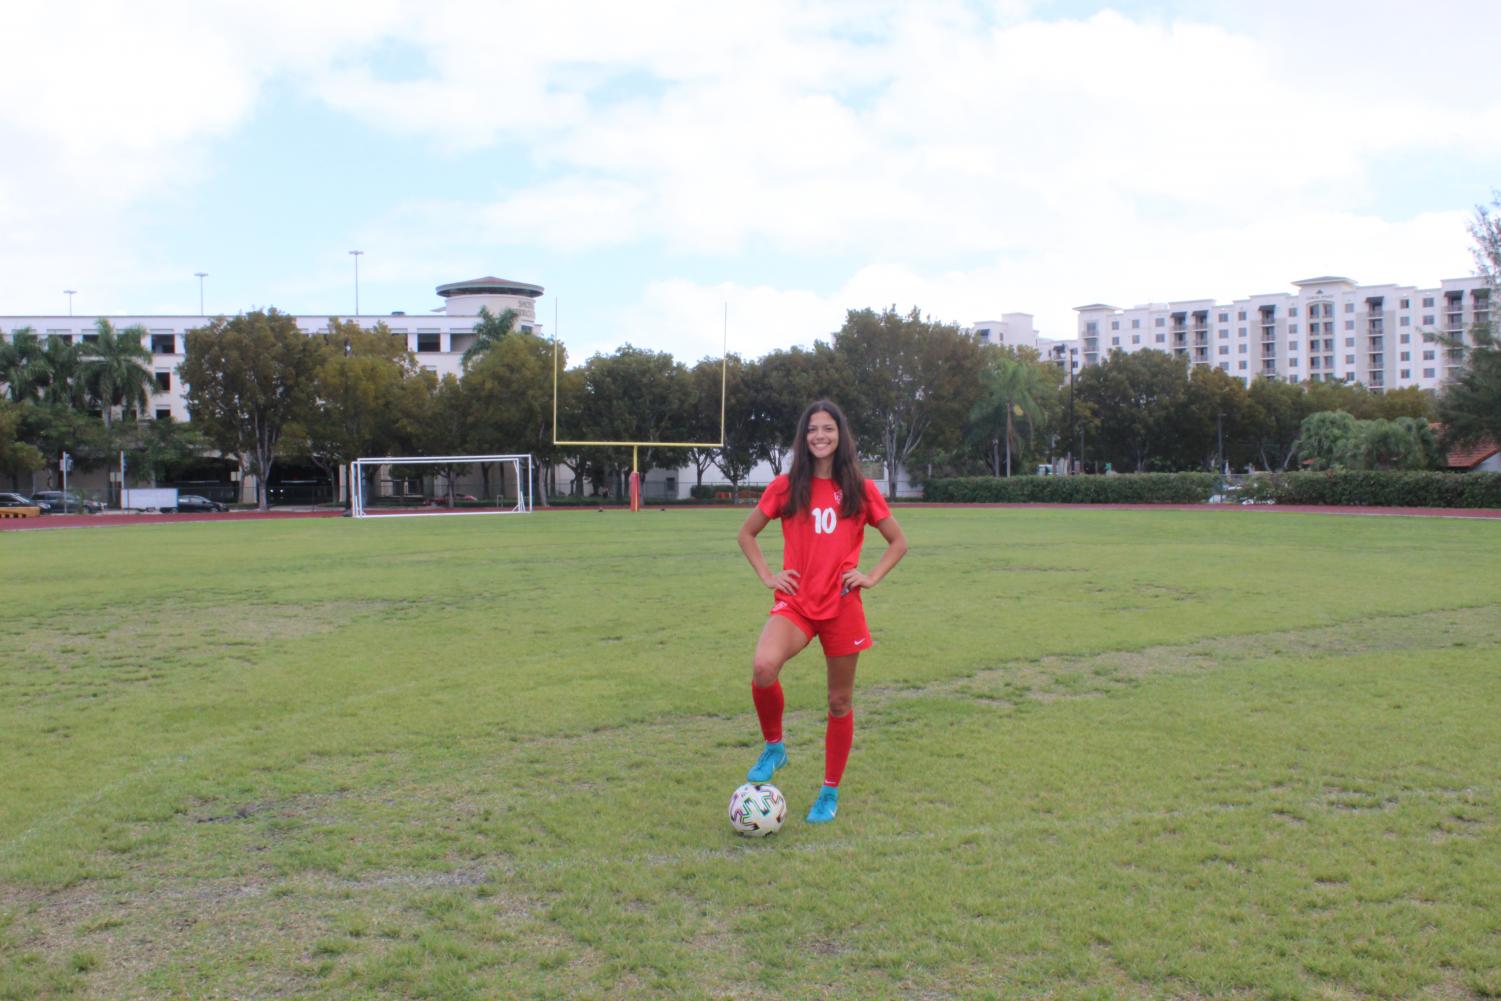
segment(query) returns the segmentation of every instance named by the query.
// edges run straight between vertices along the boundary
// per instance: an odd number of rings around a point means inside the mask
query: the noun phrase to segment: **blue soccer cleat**
[[[783,743],[779,741],[775,743],[767,743],[755,763],[749,770],[747,774],[747,782],[759,784],[769,782],[776,770],[787,765],[788,759]]]
[[[838,807],[838,795],[839,791],[837,786],[824,786],[807,814],[806,822],[812,824],[829,823],[834,821]]]

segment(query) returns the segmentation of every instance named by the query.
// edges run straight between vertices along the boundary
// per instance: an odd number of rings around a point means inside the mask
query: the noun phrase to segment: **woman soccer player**
[[[825,739],[825,784],[807,816],[808,823],[833,822],[838,807],[838,789],[851,747],[853,731],[852,698],[857,659],[871,644],[860,592],[876,585],[908,551],[905,536],[878,489],[860,474],[854,440],[843,414],[834,403],[820,399],[807,407],[798,426],[789,473],[775,477],[738,533],[738,543],[762,582],[776,594],[753,657],[752,695],[766,745],[747,775],[748,782],[766,783],[787,761],[782,732],[783,694],[778,678],[783,665],[818,636],[827,664],[828,716]],[[773,574],[761,551],[756,537],[773,518],[781,518],[784,542],[783,569]],[[888,543],[885,551],[870,574],[858,569],[865,525],[872,524]]]

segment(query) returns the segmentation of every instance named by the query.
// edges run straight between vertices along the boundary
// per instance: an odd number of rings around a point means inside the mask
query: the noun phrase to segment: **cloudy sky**
[[[717,354],[726,302],[731,349],[749,355],[829,335],[849,308],[916,305],[936,318],[965,323],[1030,311],[1045,335],[1072,336],[1075,306],[1285,291],[1292,280],[1319,274],[1425,285],[1472,272],[1465,219],[1501,182],[1501,98],[1496,59],[1501,5],[1491,0],[1400,2],[970,2],[443,2],[6,2],[0,106],[0,314],[66,313],[69,287],[78,313],[197,313],[200,270],[210,314],[273,305],[295,313],[353,312],[353,249],[360,249],[360,300],[365,314],[436,307],[434,285],[488,274],[545,285],[538,318],[558,328],[574,357],[629,342],[691,359]]]

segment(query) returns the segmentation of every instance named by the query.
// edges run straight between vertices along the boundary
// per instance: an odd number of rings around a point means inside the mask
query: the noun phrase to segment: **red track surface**
[[[900,503],[894,506],[905,508],[1066,509],[1083,510],[1175,510],[1262,513],[1286,513],[1361,516],[1431,517],[1501,520],[1501,509],[1462,509],[1411,507],[1377,507],[1262,505],[1250,506],[1195,504],[1174,505],[1164,504],[1034,504]],[[200,522],[241,522],[274,519],[325,518],[342,516],[338,510],[182,514],[129,514],[51,515],[26,519],[0,519],[0,532],[6,531]],[[571,511],[598,512],[596,507],[568,506],[535,510],[556,512]],[[723,505],[674,505],[675,509],[700,510],[716,508]],[[603,510],[630,513],[624,506],[611,506]],[[421,509],[421,513],[441,514],[443,508]]]
[[[237,522],[274,519],[337,517],[342,512],[332,511],[276,511],[264,512],[248,511],[244,512],[176,514],[133,514],[103,513],[91,515],[52,515],[23,519],[0,519],[0,531],[95,527],[212,521],[217,522]]]

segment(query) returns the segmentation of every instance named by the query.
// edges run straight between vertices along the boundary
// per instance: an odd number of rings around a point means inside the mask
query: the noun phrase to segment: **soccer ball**
[[[729,819],[735,831],[745,836],[762,837],[773,833],[780,829],[786,817],[787,807],[783,794],[774,786],[767,784],[753,784],[747,783],[736,789],[729,802]]]

